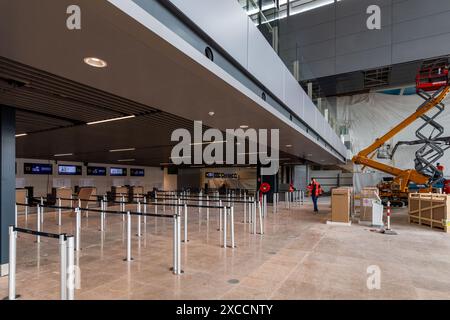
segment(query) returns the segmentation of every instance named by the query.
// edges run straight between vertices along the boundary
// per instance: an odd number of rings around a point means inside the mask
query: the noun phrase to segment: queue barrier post
[[[178,274],[177,265],[178,258],[178,254],[177,249],[178,251],[177,240],[177,234],[178,236],[177,227],[177,213],[176,211],[173,217],[173,264],[172,271],[173,269],[173,274],[177,275]]]
[[[226,248],[227,246],[227,208],[225,205],[223,208],[223,247]]]
[[[76,279],[76,270],[74,262],[75,261],[74,256],[74,237],[72,236],[68,236],[66,241],[67,247],[67,282],[66,284],[67,292],[66,294],[67,300],[74,300],[74,294]]]
[[[209,203],[210,205],[209,199],[209,195],[207,195],[207,198],[206,196],[208,206],[206,210],[207,210],[207,216],[206,220],[209,221],[210,212]]]
[[[244,224],[246,223],[247,209],[246,197],[246,193],[244,193],[244,202],[243,207],[244,211],[243,209],[244,213]]]
[[[102,199],[100,203],[101,207],[100,218],[101,219],[100,222],[100,231],[103,232],[104,232],[104,216],[105,214],[104,209],[105,211],[104,206],[104,202]]]
[[[36,220],[37,224],[37,231],[40,232],[41,228],[41,214],[42,208],[40,204],[38,204],[37,207],[37,216]],[[40,237],[38,234],[36,237],[36,242],[39,243],[40,243]]]
[[[81,225],[81,210],[80,208],[76,208],[76,232],[75,230],[76,236],[76,244],[75,249],[76,251],[80,251],[80,247]]]
[[[188,238],[188,208],[186,202],[184,205],[184,241],[182,242],[187,243],[189,241]],[[178,200],[180,205],[181,205],[181,201],[179,200]]]
[[[66,235],[62,234],[60,236],[59,234],[60,260],[60,296],[61,300],[66,300],[67,298],[67,273],[68,275],[67,268],[67,250]]]
[[[61,226],[62,224],[62,211],[61,207],[62,205],[61,198],[58,198],[58,207],[59,205],[58,212],[58,226]]]
[[[25,221],[28,222],[28,197],[25,197]]]
[[[17,226],[17,220],[18,208],[16,203],[15,206],[15,221],[14,226]]]
[[[130,263],[133,259],[131,255],[131,215],[129,211],[127,213],[127,235],[126,254],[126,259],[123,260]]]
[[[40,198],[41,212],[40,218],[41,220],[41,224],[45,223],[44,222],[44,202],[43,197]]]
[[[137,237],[141,237],[142,236],[141,229],[141,203],[142,202],[138,201],[137,208],[138,215],[137,220],[137,225],[138,223],[137,230]]]
[[[264,233],[263,226],[264,228],[263,223],[263,214],[265,213],[261,212],[264,210],[263,204],[260,202],[258,202],[259,216],[260,230],[260,234],[263,235]]]
[[[147,223],[147,215],[146,217],[147,211],[147,196],[144,195],[143,201],[144,201],[144,225],[148,224]]]
[[[235,249],[235,241],[234,224],[234,206],[232,206],[231,209],[230,221],[231,241],[231,248]]]
[[[9,226],[9,264],[8,269],[9,267],[8,274],[8,300],[16,300],[16,257],[17,235],[17,231],[14,230],[14,226]]]

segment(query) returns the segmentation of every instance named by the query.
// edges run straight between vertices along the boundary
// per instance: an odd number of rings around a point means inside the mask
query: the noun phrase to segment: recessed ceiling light
[[[210,111],[208,114],[210,115],[208,116],[214,116],[215,114],[215,112],[214,111]]]
[[[107,67],[107,62],[99,58],[95,57],[86,57],[85,59],[84,57],[84,62],[90,66],[97,68],[103,68]]]
[[[240,128],[242,129],[246,129],[250,127],[247,125],[241,125]]]
[[[121,159],[116,161],[120,162],[133,162],[136,160],[134,159]]]
[[[108,151],[112,153],[115,152],[123,152],[130,151],[134,151],[137,149],[135,148],[126,148],[124,149],[116,149],[110,150]]]
[[[127,116],[115,118],[108,119],[96,121],[86,123],[88,124],[86,125],[94,125],[104,123],[110,122],[123,120],[137,117],[134,115],[130,115],[128,116]]]
[[[16,134],[15,136],[16,138],[21,137],[27,136],[29,134],[25,133],[21,133],[23,134]]]
[[[54,157],[60,157],[71,156],[74,154],[72,153],[67,153],[65,154],[55,154]]]
[[[307,154],[308,158],[309,157],[313,156],[313,154]]]
[[[290,144],[286,145],[287,148],[291,148],[292,146],[293,145]]]

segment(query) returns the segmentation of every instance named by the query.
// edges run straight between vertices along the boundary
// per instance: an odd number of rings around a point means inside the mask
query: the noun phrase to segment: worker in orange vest
[[[322,194],[322,190],[321,185],[316,181],[317,180],[313,178],[312,177],[311,182],[307,187],[310,192],[314,206],[314,212],[318,212],[318,199],[321,194]]]

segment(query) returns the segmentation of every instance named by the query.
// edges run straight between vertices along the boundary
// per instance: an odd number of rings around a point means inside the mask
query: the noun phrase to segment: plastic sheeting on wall
[[[409,96],[397,96],[378,93],[370,93],[358,95],[341,97],[337,98],[337,110],[339,123],[348,125],[353,155],[373,143],[375,139],[385,134],[396,125],[409,116],[425,101],[417,95]],[[391,160],[376,159],[379,161],[385,163],[404,169],[414,168],[414,160],[416,151],[421,145],[411,146],[402,145]],[[402,131],[388,142],[393,148],[398,141],[409,141],[418,140],[414,133],[424,121],[418,118],[413,124]],[[440,124],[444,126],[445,130],[444,136],[450,136],[450,110],[446,110],[436,119]],[[450,149],[440,161],[445,167],[444,176],[450,176]],[[443,102],[450,106],[450,99],[448,98]]]

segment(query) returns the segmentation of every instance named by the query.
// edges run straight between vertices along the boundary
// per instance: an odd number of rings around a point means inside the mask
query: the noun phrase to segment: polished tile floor
[[[148,218],[147,224],[142,226],[143,237],[135,237],[137,217],[133,218],[132,262],[124,262],[126,232],[121,216],[108,216],[106,233],[99,232],[99,216],[93,212],[82,220],[81,252],[75,256],[81,271],[81,286],[75,293],[76,299],[450,299],[450,234],[423,227],[408,224],[406,209],[395,209],[393,215],[393,228],[399,233],[395,237],[374,232],[368,227],[355,224],[349,227],[324,224],[330,215],[329,198],[322,198],[321,213],[314,215],[309,202],[289,210],[281,208],[279,213],[273,214],[270,206],[263,236],[250,234],[248,224],[243,224],[243,208],[236,208],[236,249],[220,247],[221,236],[217,230],[218,214],[212,210],[209,223],[205,221],[205,210],[200,218],[197,209],[189,209],[189,243],[182,245],[182,267],[184,274],[175,277],[169,270],[172,264],[172,221],[164,218]],[[59,260],[57,240],[43,238],[40,244],[35,243],[32,235],[20,234],[18,239],[17,290],[22,299],[59,299]],[[65,213],[62,227],[57,226],[54,212],[46,212],[43,230],[50,232],[62,232],[73,233],[74,218]],[[374,265],[380,272],[380,289],[368,289],[367,282],[370,275],[367,269]],[[22,216],[19,220],[19,226],[35,229],[35,215],[30,215],[27,223]],[[0,297],[7,296],[7,278],[0,279]]]

